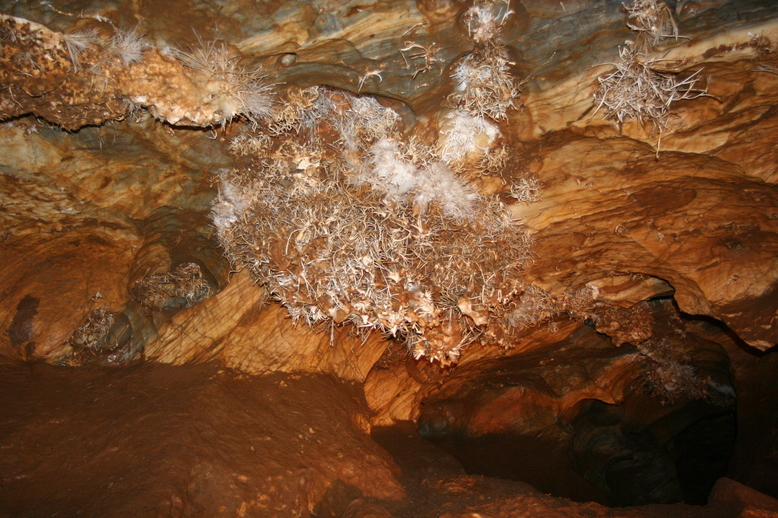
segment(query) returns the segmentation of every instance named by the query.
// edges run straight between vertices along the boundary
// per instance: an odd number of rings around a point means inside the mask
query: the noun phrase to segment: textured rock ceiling
[[[419,418],[423,401],[453,372],[448,388],[428,400],[445,409],[468,397],[464,386],[501,357],[537,352],[545,385],[529,389],[539,416],[517,425],[526,433],[565,433],[560,424],[588,398],[616,405],[635,398],[629,383],[639,378],[654,387],[658,399],[724,398],[728,393],[726,350],[737,372],[746,377],[749,363],[732,355],[769,350],[778,342],[778,53],[778,8],[772,1],[669,1],[667,31],[633,60],[627,51],[650,39],[620,1],[564,1],[270,2],[109,2],[0,2],[0,344],[0,355],[60,364],[125,364],[142,359],[178,364],[216,359],[247,373],[316,371],[363,382],[375,424]],[[384,272],[370,287],[387,290],[388,309],[362,308],[355,293],[333,296],[335,256],[352,245],[332,238],[352,196],[391,234],[406,229],[415,259],[394,260],[378,238],[376,255],[358,256],[357,272]],[[686,100],[664,99],[644,120],[620,120],[598,88],[616,66],[644,66],[664,81],[699,79]],[[623,349],[594,353],[586,375],[558,378],[571,360],[553,356],[591,326]],[[282,223],[290,206],[316,212],[318,220],[291,230]],[[485,87],[463,81],[461,64],[487,65]],[[345,186],[305,199],[305,187],[337,177]],[[454,139],[458,115],[480,123],[467,140]],[[418,239],[431,226],[439,230],[433,246],[451,253],[425,252]],[[458,416],[442,418],[428,407],[422,422],[464,427]],[[503,425],[477,414],[467,426],[492,432]],[[440,286],[447,275],[467,280],[453,296]],[[370,124],[349,126],[361,106],[368,106]],[[401,341],[435,364],[407,360]],[[702,387],[680,379],[693,361]],[[406,189],[394,176],[404,167],[416,175]],[[530,243],[516,259],[504,243]],[[259,196],[266,192],[289,203],[281,209]],[[307,278],[303,258],[319,254]],[[391,117],[392,129],[381,127],[374,114]],[[307,227],[318,229],[318,239],[303,240]],[[314,331],[288,317],[314,322]]]
[[[212,82],[186,60],[200,48],[222,50],[242,65],[262,64],[263,84],[275,83],[281,108],[295,102],[290,93],[315,84],[378,96],[399,114],[401,135],[432,143],[451,132],[440,119],[457,99],[473,112],[450,78],[462,57],[480,44],[466,6],[457,2],[312,4],[303,2],[258,6],[255,14],[229,2],[218,9],[185,3],[170,11],[170,5],[9,3],[3,23],[4,89],[0,94],[4,155],[5,328],[28,327],[3,336],[5,350],[20,355],[20,343],[36,342],[29,354],[58,361],[70,353],[63,344],[96,304],[133,322],[129,290],[140,277],[164,272],[191,259],[204,268],[216,304],[237,288],[236,280],[225,292],[228,268],[214,248],[205,214],[215,195],[214,174],[236,161],[225,145],[242,131],[241,120],[266,116],[261,105],[250,111],[242,92]],[[681,312],[718,318],[752,347],[764,350],[776,343],[776,233],[775,147],[771,139],[777,75],[773,67],[774,11],[768,2],[670,3],[680,37],[661,40],[645,58],[657,70],[685,77],[699,70],[701,98],[673,103],[660,135],[650,119],[614,124],[593,98],[599,81],[619,59],[619,45],[641,33],[625,25],[625,9],[618,3],[485,3],[501,23],[486,44],[503,49],[507,74],[521,82],[521,93],[489,127],[509,153],[508,161],[490,171],[459,169],[478,190],[507,204],[517,222],[533,236],[532,265],[522,273],[520,285],[538,288],[569,312],[564,298],[584,287],[597,290],[592,302],[616,311],[657,295],[673,293]],[[152,333],[135,321],[131,357],[142,351],[168,359],[203,355],[166,348],[174,333],[161,321]],[[542,195],[522,204],[508,194],[512,183],[529,179],[540,184]],[[178,315],[223,337],[234,330],[225,321]],[[121,52],[117,37],[144,36],[136,60]],[[617,342],[648,338],[629,335],[627,322],[605,324]],[[489,311],[460,305],[457,309],[480,326]],[[75,33],[83,46],[68,48],[59,31]],[[487,341],[504,343],[499,333],[487,333]],[[227,40],[229,48],[210,43],[213,36]],[[225,311],[234,314],[249,311],[248,304]],[[497,154],[498,145],[490,141],[485,154]]]

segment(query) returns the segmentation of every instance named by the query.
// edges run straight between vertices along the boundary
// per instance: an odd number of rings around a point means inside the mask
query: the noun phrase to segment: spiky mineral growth
[[[491,147],[494,142],[501,134],[498,126],[479,115],[473,115],[464,109],[455,109],[445,115],[440,128],[439,150],[440,158],[449,163],[455,163],[467,160],[468,157],[478,155],[489,156]]]
[[[710,380],[700,376],[693,366],[688,364],[688,357],[685,362],[683,356],[665,339],[649,340],[638,345],[639,354],[637,358],[643,362],[643,373],[638,381],[641,389],[647,392],[660,401],[664,405],[673,405],[683,398],[691,400],[704,399],[708,397],[709,391],[708,385]]]
[[[510,0],[483,0],[477,2],[465,11],[462,18],[467,27],[468,34],[476,44],[480,44],[493,43],[498,37],[505,22],[515,12],[510,7]]]
[[[679,37],[676,23],[667,5],[653,0],[635,0],[626,7],[628,27],[637,33],[636,42],[629,42],[619,50],[620,60],[612,64],[616,69],[598,78],[600,86],[594,94],[597,111],[604,109],[604,119],[616,122],[620,127],[622,123],[637,119],[642,125],[651,124],[655,133],[661,134],[667,127],[667,120],[672,103],[681,100],[689,100],[704,96],[706,91],[695,89],[700,70],[680,80],[677,73],[659,71],[659,60],[646,58],[645,55],[664,39]]]
[[[455,85],[455,92],[449,97],[457,106],[477,116],[487,116],[495,120],[501,120],[506,119],[508,110],[516,108],[521,89],[521,84],[512,74],[510,70],[511,64],[507,50],[504,46],[489,44],[475,50],[463,58],[456,66],[452,75]]]
[[[185,305],[189,307],[202,301],[210,295],[210,287],[207,281],[203,278],[200,266],[195,263],[182,263],[171,272],[159,272],[145,276],[134,283],[131,292],[134,298],[146,311],[159,310],[163,309],[170,299],[177,297],[183,299]]]
[[[604,118],[621,124],[636,119],[643,125],[652,124],[655,131],[663,132],[667,126],[667,119],[672,105],[675,101],[696,99],[706,93],[694,88],[700,76],[698,71],[684,79],[679,79],[678,74],[656,71],[657,60],[640,61],[633,56],[628,48],[621,49],[622,60],[614,64],[615,70],[598,78],[601,87],[594,94],[597,110],[604,109],[605,113]]]
[[[100,40],[96,29],[86,29],[88,30],[79,31],[63,34],[63,40],[75,72],[79,72],[79,59],[82,53],[98,44]]]
[[[627,25],[631,30],[636,32],[635,48],[642,53],[649,51],[666,39],[670,38],[679,39],[678,28],[670,8],[663,2],[657,2],[657,0],[635,0],[625,7],[627,14]]]
[[[115,55],[127,66],[141,61],[143,57],[144,52],[151,47],[147,42],[142,34],[138,33],[138,25],[130,30],[122,31],[118,30],[111,38],[108,50]]]
[[[598,111],[604,108],[605,112],[604,118],[621,124],[636,119],[643,125],[651,123],[656,131],[664,131],[667,126],[667,119],[672,104],[677,101],[695,99],[706,93],[694,88],[699,78],[699,70],[682,81],[676,74],[654,70],[658,61],[650,60],[643,62],[632,56],[628,47],[621,50],[622,60],[614,64],[617,70],[599,77],[600,88],[595,92],[594,97]]]
[[[457,107],[466,110],[475,117],[489,117],[495,120],[506,119],[508,110],[516,107],[520,93],[521,85],[512,74],[510,70],[511,63],[507,48],[496,41],[507,18],[513,14],[509,0],[484,0],[473,5],[463,14],[463,20],[467,27],[468,33],[475,43],[475,50],[460,60],[453,71],[454,91],[449,97]]]
[[[91,311],[86,320],[73,334],[67,342],[73,347],[80,350],[87,349],[95,351],[101,349],[105,344],[106,338],[114,322],[114,314],[109,310],[105,308],[101,308]]]
[[[234,265],[249,268],[260,283],[287,308],[292,317],[314,325],[326,322],[335,325],[346,323],[403,337],[416,357],[426,356],[446,364],[456,361],[462,349],[488,324],[500,325],[504,305],[521,290],[519,274],[529,261],[530,237],[513,223],[501,203],[481,198],[429,147],[414,141],[404,142],[394,130],[398,115],[369,97],[356,97],[344,92],[318,89],[314,100],[309,90],[304,96],[314,115],[305,116],[293,111],[283,114],[283,124],[270,124],[276,134],[281,126],[291,128],[267,147],[250,145],[251,137],[242,137],[239,148],[245,152],[246,167],[222,171],[220,196],[212,211],[220,242]],[[336,134],[336,141],[325,144],[313,137],[317,134]],[[314,132],[299,132],[303,126],[319,128]],[[257,155],[251,155],[253,149],[263,150]]]
[[[273,85],[265,83],[261,67],[248,68],[241,65],[237,56],[233,55],[225,44],[214,41],[205,41],[197,34],[198,47],[189,47],[185,50],[178,49],[173,51],[174,55],[187,67],[201,75],[203,87],[208,91],[211,97],[209,101],[221,115],[221,119],[217,122],[224,126],[236,116],[241,115],[255,123],[260,119],[269,118],[273,111]]]
[[[537,177],[533,176],[526,176],[518,179],[511,187],[510,195],[520,203],[531,203],[539,201],[541,197],[541,184]]]

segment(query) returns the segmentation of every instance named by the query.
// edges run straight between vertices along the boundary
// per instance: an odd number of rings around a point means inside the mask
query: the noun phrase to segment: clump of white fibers
[[[96,29],[87,29],[63,34],[63,39],[72,64],[74,72],[78,72],[80,66],[79,59],[82,53],[96,46],[100,41],[99,36]]]
[[[498,38],[503,26],[508,18],[515,13],[510,8],[510,0],[485,0],[476,3],[466,10],[463,16],[463,20],[467,27],[468,34],[476,44],[484,44],[493,42]]]
[[[479,196],[470,186],[465,184],[444,162],[436,161],[425,167],[420,186],[417,190],[414,199],[415,206],[424,211],[430,204],[434,202],[439,204],[444,214],[458,220],[475,218],[478,214],[475,208]]]
[[[496,14],[486,7],[481,5],[473,5],[463,14],[463,19],[467,26],[469,36],[477,43],[485,43],[493,40],[499,35],[500,27]]]
[[[464,109],[457,109],[446,114],[441,125],[438,146],[441,159],[449,163],[461,162],[470,157],[479,159],[489,152],[492,145],[501,134],[498,126],[488,121],[481,116],[474,115]]]
[[[347,151],[352,153],[358,151],[365,142],[370,142],[375,140],[390,137],[400,118],[399,114],[390,108],[382,106],[375,98],[367,96],[354,96],[347,94],[343,94],[346,98],[350,107],[341,114],[333,119],[337,128],[340,132],[342,141]]]
[[[516,108],[521,89],[521,83],[515,78],[510,69],[512,64],[507,49],[503,46],[491,44],[484,47],[478,48],[460,60],[454,69],[452,77],[455,83],[455,91],[450,97],[457,106],[468,111],[474,115],[483,117],[487,116],[497,121],[506,119],[508,110]]]
[[[200,74],[204,78],[200,82],[210,105],[213,107],[217,123],[223,126],[240,114],[255,123],[260,119],[270,118],[273,114],[274,94],[274,86],[265,82],[261,67],[248,68],[240,64],[240,58],[233,54],[223,42],[205,41],[197,34],[198,47],[187,47],[187,50],[175,49],[174,53],[183,65]]]
[[[370,149],[371,158],[370,166],[360,178],[370,184],[373,190],[383,193],[390,202],[401,203],[405,195],[419,186],[420,176],[417,166],[408,160],[403,158],[398,141],[393,139],[380,139]]]
[[[218,196],[212,208],[212,219],[217,229],[226,229],[232,226],[242,215],[248,207],[250,202],[248,198],[240,192],[240,187],[230,182],[226,175],[220,176],[220,187]]]
[[[638,35],[634,41],[628,41],[619,50],[619,61],[611,64],[614,69],[598,78],[599,87],[594,94],[596,113],[603,108],[603,119],[614,121],[620,129],[623,123],[636,120],[644,127],[651,124],[653,134],[658,134],[656,149],[658,157],[663,132],[668,129],[668,120],[673,104],[678,101],[695,99],[707,95],[707,89],[697,89],[700,69],[682,79],[676,71],[662,71],[661,59],[647,57],[654,47],[667,38],[679,39],[678,27],[668,6],[655,0],[635,0],[625,7],[627,11],[627,26]]]
[[[432,203],[437,203],[446,216],[468,219],[474,216],[474,203],[478,197],[477,193],[452,171],[445,163],[438,160],[419,160],[419,154],[430,156],[429,150],[419,150],[420,145],[416,145],[416,153],[403,150],[400,142],[393,139],[380,139],[370,148],[371,160],[368,166],[354,181],[368,183],[374,191],[383,194],[388,204],[401,204],[412,200],[413,207],[420,213],[424,213]],[[415,164],[409,155],[417,155]]]
[[[151,47],[142,34],[138,32],[138,25],[130,30],[124,31],[118,30],[111,38],[108,50],[115,55],[120,58],[124,65],[127,66],[141,61],[145,52]]]
[[[604,109],[604,119],[615,121],[618,125],[636,119],[644,126],[652,124],[654,131],[663,132],[667,127],[667,122],[673,103],[683,100],[691,100],[706,95],[706,91],[695,88],[699,78],[700,70],[681,80],[678,74],[670,72],[662,72],[656,69],[660,63],[656,60],[641,60],[630,47],[623,47],[620,51],[621,60],[613,64],[616,68],[611,72],[599,77],[600,88],[594,94],[597,110]]]
[[[219,240],[234,268],[249,268],[257,282],[286,307],[292,317],[314,326],[352,324],[362,329],[378,329],[403,339],[414,355],[447,364],[456,362],[463,348],[476,339],[486,325],[506,328],[494,336],[508,337],[511,332],[501,321],[506,307],[521,288],[519,274],[530,262],[530,235],[511,221],[511,214],[499,200],[479,196],[433,148],[413,139],[402,141],[396,131],[397,113],[374,100],[322,88],[304,93],[306,106],[318,106],[314,121],[295,110],[284,111],[271,129],[273,144],[245,147],[249,140],[265,141],[261,136],[244,136],[235,145],[252,164],[245,168],[221,171],[221,191],[212,213]],[[314,133],[300,130],[313,124],[319,129]],[[330,137],[329,143],[318,140],[321,135]],[[320,101],[315,94],[334,102]]]

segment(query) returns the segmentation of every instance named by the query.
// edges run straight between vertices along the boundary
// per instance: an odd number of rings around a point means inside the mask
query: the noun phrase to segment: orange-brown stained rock
[[[370,372],[365,381],[364,387],[366,399],[373,413],[371,421],[376,426],[389,425],[396,421],[416,420],[419,416],[421,403],[429,394],[440,387],[447,378],[465,366],[478,360],[518,354],[552,343],[559,342],[582,326],[578,323],[566,317],[527,330],[511,349],[506,350],[494,344],[476,343],[469,347],[457,367],[446,369],[425,359],[416,360],[408,354],[401,344],[392,344]]]
[[[0,247],[0,283],[2,287],[4,304],[0,305],[0,355],[21,358],[41,358],[55,363],[71,351],[65,342],[93,309],[105,309],[111,312],[120,311],[127,297],[126,285],[132,254],[132,246],[137,243],[135,229],[124,222],[65,216],[56,221],[38,221],[37,228],[15,229],[6,233],[4,245]]]
[[[92,368],[57,368],[39,364],[5,364],[0,367],[0,432],[3,446],[0,450],[0,516],[194,516],[225,517],[308,516],[329,486],[338,480],[353,487],[364,496],[398,500],[405,493],[394,477],[396,467],[387,454],[375,445],[357,422],[367,409],[357,387],[325,376],[304,377],[284,375],[252,377],[219,370],[213,365],[175,367],[155,364],[118,369]]]
[[[544,185],[544,199],[528,207],[516,206],[515,212],[534,232],[536,261],[529,271],[529,280],[555,294],[607,276],[620,276],[627,272],[646,274],[665,280],[675,289],[675,297],[683,312],[720,318],[750,345],[764,350],[778,341],[777,298],[772,294],[778,281],[778,192],[774,187],[744,175],[738,165],[703,155],[663,152],[659,161],[650,149],[627,138],[598,139],[559,135],[559,143],[540,151],[536,171]]]
[[[764,518],[778,516],[778,500],[761,493],[730,478],[721,478],[714,487],[710,496],[710,502],[726,509],[734,516],[745,518]]]
[[[608,508],[596,503],[578,503],[565,499],[555,498],[550,495],[544,494],[527,486],[525,490],[511,495],[499,496],[482,503],[473,502],[453,512],[443,512],[437,515],[441,518],[472,518],[476,516],[483,518],[505,518],[523,516],[536,516],[546,518],[592,518],[596,517],[621,518],[731,518],[732,514],[723,505],[715,504],[700,507],[681,504],[667,505],[652,505],[636,507]],[[487,491],[494,483],[488,479],[484,480],[477,477],[470,476],[446,481],[445,485],[452,493],[474,487],[481,491]]]
[[[214,97],[203,84],[219,80],[185,68],[179,61],[154,49],[142,52],[142,60],[127,65],[110,52],[95,45],[81,56],[82,67],[89,65],[86,70],[76,70],[67,52],[63,34],[31,21],[0,14],[0,29],[9,36],[0,51],[0,77],[5,87],[0,94],[0,120],[33,113],[72,132],[86,125],[100,125],[107,121],[122,120],[138,106],[144,106],[156,118],[174,125],[189,126],[209,126],[221,124],[235,114],[224,114],[222,105],[217,106],[210,104]]]
[[[425,401],[423,417],[430,436],[435,436],[437,429],[461,431],[473,436],[502,433],[535,434],[556,438],[565,436],[563,420],[572,418],[577,411],[576,405],[582,400],[595,399],[612,404],[621,402],[637,371],[634,350],[613,347],[608,338],[584,327],[571,335],[564,342],[540,347],[535,351],[499,359],[485,359],[473,362],[456,369],[440,388],[432,393]]]
[[[303,323],[294,324],[284,308],[277,304],[264,306],[266,296],[245,271],[235,276],[223,291],[195,306],[176,314],[166,326],[160,330],[159,336],[145,347],[146,358],[167,363],[180,364],[205,361],[215,358],[221,359],[227,366],[247,373],[286,372],[324,372],[333,374],[345,379],[362,381],[387,346],[386,337],[377,332],[367,335],[365,339],[348,327],[325,328],[316,332]]]
[[[652,148],[618,136],[616,130],[590,118],[592,88],[603,68],[592,68],[547,92],[529,92],[524,115],[514,114],[512,121],[536,120],[514,131],[536,139],[556,130],[535,148],[537,170],[546,189],[543,201],[515,211],[535,228],[537,248],[532,280],[558,294],[591,281],[606,287],[599,301],[628,306],[665,291],[664,281],[632,284],[635,272],[666,280],[676,291],[682,310],[719,317],[750,343],[764,349],[775,343],[775,228],[770,221],[775,219],[775,130],[776,74],[755,69],[775,62],[756,59],[752,52],[736,64],[705,65],[704,75],[712,76],[710,94],[717,96],[680,105],[657,162]],[[0,345],[5,353],[59,357],[55,350],[87,313],[96,283],[103,301],[112,305],[126,302],[126,280],[132,248],[142,241],[130,226],[106,237],[107,230],[84,230],[89,226],[42,208],[47,200],[62,201],[53,188],[25,198],[23,218],[3,219],[0,291],[2,297]],[[244,285],[226,289],[221,299],[185,311],[164,326],[148,353],[172,361],[200,361],[213,355],[250,372],[278,370],[322,370],[361,380],[383,347],[375,337],[367,345],[337,336],[335,347],[330,347],[328,334],[315,335],[303,327],[292,329],[277,305],[260,314],[256,305],[257,289]],[[70,128],[124,116],[126,108],[116,97],[152,95],[166,74],[175,79],[164,87],[153,109],[157,116],[181,117],[199,107],[184,93],[190,91],[180,65],[151,51],[147,66],[116,71],[108,92],[92,91],[90,78],[62,78],[69,65],[61,46],[53,55],[60,67],[39,72],[31,69],[0,97],[0,112],[4,117],[32,111]],[[100,207],[139,218],[169,200],[187,176],[174,173],[119,187],[115,177],[140,173],[116,166],[108,158],[99,175],[66,165],[58,179],[77,187]],[[423,369],[375,370],[367,384],[383,419],[413,417],[425,390],[440,380]],[[328,77],[336,84],[356,85],[357,79],[326,63],[335,47],[326,41],[306,52],[314,67],[334,72],[310,74],[306,80]],[[677,45],[686,66],[708,58],[729,60],[734,48],[725,41]],[[512,7],[537,17],[570,15],[583,7],[584,2],[542,2]],[[40,146],[41,154],[13,153],[18,162],[32,162],[45,174],[62,158]],[[266,53],[268,41],[289,38],[286,29],[259,34],[243,42],[242,50]],[[514,352],[538,347],[545,330],[535,330],[515,344]],[[657,139],[632,123],[622,128],[627,136],[654,145]],[[14,188],[4,188],[3,210],[12,213],[20,206]],[[500,349],[477,346],[467,351],[462,364],[481,355],[502,354]],[[381,90],[394,79],[388,72],[381,83],[374,77],[366,87]],[[425,2],[429,9],[455,12],[444,2]],[[338,45],[351,48],[353,38],[346,30]],[[361,25],[357,37],[371,38],[372,27]],[[185,500],[171,496],[169,505],[176,510]],[[124,196],[148,188],[154,196]],[[106,183],[117,194],[102,194],[98,188]],[[506,506],[507,514],[523,513],[525,508]],[[50,97],[34,97],[57,87],[62,89]],[[405,18],[405,26],[412,26],[419,18]],[[738,34],[743,42],[752,37],[743,30]],[[94,221],[115,221],[92,213]],[[65,212],[82,208],[63,203]],[[176,155],[178,147],[170,145],[167,155]],[[563,130],[570,126],[587,138]],[[718,40],[736,37],[723,31]],[[207,112],[203,116],[197,123],[210,123]],[[612,279],[631,279],[618,285]]]
[[[775,231],[771,212],[776,203],[774,191],[756,179],[772,181],[772,141],[776,77],[770,71],[769,48],[753,43],[745,29],[672,48],[676,68],[690,70],[706,58],[718,61],[704,71],[712,77],[710,97],[679,105],[657,162],[653,150],[639,142],[657,142],[644,129],[628,124],[622,130],[633,139],[615,137],[616,131],[598,118],[590,119],[591,95],[601,68],[591,68],[544,92],[526,92],[526,114],[512,114],[512,121],[536,120],[514,132],[537,141],[535,171],[546,188],[543,201],[517,208],[516,213],[536,230],[537,261],[529,280],[558,294],[589,282],[638,273],[665,280],[675,289],[678,302],[685,311],[719,317],[753,346],[766,349],[776,342],[774,285],[776,268]],[[3,80],[14,87],[3,90],[0,117],[6,118],[31,111],[70,128],[125,116],[124,99],[148,108],[155,116],[172,123],[207,125],[218,121],[218,115],[203,96],[202,82],[206,80],[171,58],[153,50],[146,53],[142,62],[127,67],[110,57],[95,74],[75,74],[59,34],[33,22],[3,16],[4,27],[20,38],[3,47]],[[355,9],[360,22],[341,27],[349,42],[388,38],[413,20],[389,16],[381,27],[366,27],[367,20],[383,14]],[[547,2],[526,8],[517,7],[511,30],[526,26],[526,16],[568,16],[584,5],[558,6]],[[290,36],[269,31],[243,41],[240,48],[248,53],[273,40],[277,45]],[[164,189],[155,189],[156,197],[146,203],[164,203],[170,199],[158,193],[178,188],[172,174]],[[308,47],[309,59],[327,63],[329,43],[323,40],[320,54]],[[760,28],[763,39],[773,35],[777,24],[768,20]],[[144,212],[129,203],[115,203],[115,207],[125,212]],[[388,88],[391,80],[388,70],[386,82],[376,80],[372,87]],[[570,127],[591,137],[586,139],[560,130]],[[98,185],[96,175],[85,181],[91,189]],[[257,363],[242,354],[238,365]],[[619,293],[607,293],[607,300],[618,300]],[[432,10],[452,11],[441,4]],[[111,185],[110,174],[99,179]],[[106,84],[94,86],[96,76]],[[758,65],[744,58],[760,58]]]

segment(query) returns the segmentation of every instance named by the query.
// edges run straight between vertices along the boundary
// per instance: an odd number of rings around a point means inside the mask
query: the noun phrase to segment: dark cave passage
[[[509,433],[469,437],[460,433],[447,436],[435,435],[424,419],[419,423],[422,434],[453,455],[469,474],[477,474],[526,482],[544,492],[582,502],[593,501],[611,506],[628,506],[684,502],[688,504],[705,505],[715,481],[726,475],[728,463],[734,447],[736,415],[733,409],[722,409],[703,402],[693,408],[680,408],[665,419],[655,421],[643,429],[631,429],[633,425],[624,421],[624,409],[592,400],[575,421],[567,442]],[[677,432],[673,427],[689,424]]]
[[[679,503],[705,505],[715,481],[726,474],[735,443],[737,422],[734,388],[730,379],[728,354],[707,334],[690,326],[680,340],[669,335],[659,343],[658,353],[625,346],[613,347],[607,337],[585,327],[548,351],[480,361],[457,372],[425,401],[418,424],[420,434],[451,453],[469,473],[527,482],[542,491],[581,502],[594,501],[613,507]],[[660,318],[671,306],[666,302],[656,302],[654,314]]]

